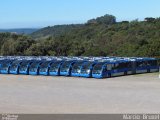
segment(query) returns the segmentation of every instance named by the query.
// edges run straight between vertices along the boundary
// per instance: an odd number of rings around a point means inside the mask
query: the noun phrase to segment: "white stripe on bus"
[[[112,76],[117,76],[124,75],[124,72],[119,72],[121,73],[112,73]]]
[[[136,73],[146,73],[148,71],[146,70],[136,70]]]
[[[150,72],[158,72],[158,69],[150,69]]]
[[[127,71],[127,74],[132,74],[132,71]]]

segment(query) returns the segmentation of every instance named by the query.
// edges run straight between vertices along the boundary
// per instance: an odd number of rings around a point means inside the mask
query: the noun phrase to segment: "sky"
[[[0,0],[0,29],[17,28],[37,28],[56,25],[59,24],[65,24],[84,23],[88,20],[94,18],[105,15],[106,14],[110,14],[116,16],[117,20],[118,21],[129,20],[129,21],[137,19],[142,20],[146,17],[160,17],[160,0]]]

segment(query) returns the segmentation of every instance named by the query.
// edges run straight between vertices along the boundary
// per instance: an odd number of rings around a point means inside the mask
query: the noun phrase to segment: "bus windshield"
[[[72,72],[75,73],[80,73],[81,65],[84,63],[82,62],[77,62],[79,63],[75,63],[72,69]]]
[[[61,72],[67,72],[69,69],[71,62],[65,62],[61,67]]]
[[[35,62],[31,64],[30,69],[31,72],[36,72],[37,70],[37,68],[39,64],[39,62]]]
[[[0,64],[0,65],[5,61],[3,61],[1,59]]]
[[[11,66],[10,69],[11,71],[15,71],[17,68],[20,62],[18,61],[14,61]]]
[[[26,71],[28,66],[29,62],[22,62],[19,69],[21,71]]]
[[[46,72],[48,68],[48,66],[50,62],[45,62],[41,64],[40,67],[40,72]]]
[[[88,63],[83,65],[81,71],[81,73],[86,73],[90,72],[90,68],[93,63],[94,62],[90,62]]]
[[[94,74],[99,74],[103,71],[102,70],[104,64],[102,63],[98,63],[100,64],[95,65],[93,71]]]
[[[50,72],[54,72],[58,71],[59,67],[59,64],[61,64],[60,60],[59,62],[56,62],[52,64],[50,68]]]
[[[9,66],[10,62],[4,62],[1,67],[1,70],[7,70]]]

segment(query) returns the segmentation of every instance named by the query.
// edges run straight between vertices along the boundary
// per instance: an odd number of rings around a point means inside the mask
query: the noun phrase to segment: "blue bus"
[[[29,75],[39,75],[39,71],[40,65],[44,62],[42,61],[35,61],[32,63],[31,64],[29,68]]]
[[[22,62],[19,68],[19,74],[21,74],[28,75],[29,73],[29,71],[30,65],[34,62],[30,60],[27,61],[22,61]]]
[[[19,68],[22,62],[23,61],[16,60],[15,61],[14,60],[10,66],[9,73],[10,74],[19,74]]]
[[[100,62],[96,64],[93,68],[92,73],[92,77],[97,78],[102,78],[109,77],[108,73],[106,73],[107,70],[106,69],[107,62]],[[104,71],[105,71],[106,72],[104,72]]]
[[[67,61],[63,62],[63,63],[60,68],[60,75],[65,76],[70,76],[71,74],[72,66],[74,65],[76,61]]]
[[[108,62],[104,62],[98,63],[96,64],[93,69],[92,76],[95,78],[101,78],[112,77],[125,75],[130,74],[132,74],[132,65],[131,61],[124,61],[126,60],[122,61]]]
[[[81,66],[87,62],[85,61],[79,61],[75,62],[76,63],[72,66],[71,75],[72,76],[74,76],[79,77],[81,73]]]
[[[1,65],[0,73],[3,74],[9,74],[9,70],[12,62],[14,61],[12,60],[6,60],[2,62]]]
[[[54,63],[54,61],[46,61],[42,63],[39,67],[39,75],[49,75],[49,70],[52,63]]]
[[[49,70],[49,75],[54,76],[59,76],[60,74],[60,68],[64,61],[57,61],[53,63],[52,63]]]
[[[90,61],[82,65],[81,70],[80,76],[82,77],[86,77],[87,78],[92,77],[92,73],[93,67],[98,63],[96,62],[92,62]]]

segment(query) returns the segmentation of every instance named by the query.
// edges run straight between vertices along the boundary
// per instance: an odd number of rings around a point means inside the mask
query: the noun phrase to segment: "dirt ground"
[[[143,74],[127,76],[118,77],[105,79],[99,79],[68,77],[36,76],[14,75],[0,75],[0,113],[27,113],[25,114],[34,113],[67,113],[127,113],[160,113],[160,79],[158,73],[151,73],[149,74]]]

